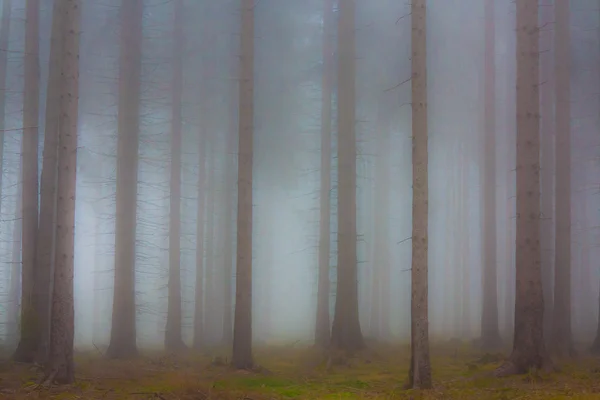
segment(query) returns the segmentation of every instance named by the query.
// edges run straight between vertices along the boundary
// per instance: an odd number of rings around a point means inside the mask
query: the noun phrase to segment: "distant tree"
[[[79,72],[79,45],[81,0],[57,0],[54,4],[56,12],[63,12],[61,19],[63,31],[60,33],[64,41],[62,56],[61,93],[60,104],[58,165],[57,180],[57,213],[56,252],[54,274],[54,286],[52,296],[52,313],[50,329],[49,355],[46,367],[46,380],[63,384],[71,384],[74,380],[73,342],[74,338],[74,298],[73,294],[76,182]]]
[[[201,128],[198,135],[198,184],[197,213],[196,238],[196,271],[195,286],[194,319],[193,348],[197,350],[202,349],[204,340],[204,310],[203,298],[204,292],[203,288],[204,264],[204,228],[205,216],[204,212],[206,195],[206,153],[204,136],[204,132]]]
[[[240,0],[241,10],[241,29],[239,95],[239,125],[238,138],[239,142],[238,159],[238,192],[237,237],[236,287],[232,364],[237,369],[253,369],[252,342],[252,215],[253,145],[254,106],[253,102],[254,90],[254,0]]]
[[[600,353],[600,295],[598,298],[598,318],[596,332],[596,336],[592,344],[590,351],[595,355],[599,355]],[[598,8],[599,12],[597,16],[598,16],[598,34],[599,44],[600,42],[600,0],[598,0]]]
[[[408,386],[412,388],[428,389],[432,387],[429,348],[428,315],[428,165],[427,82],[426,33],[427,20],[426,0],[413,0],[411,4],[412,88],[412,149],[413,179],[412,238],[411,293],[411,361],[409,372]]]
[[[543,314],[544,304],[541,279],[540,224],[540,180],[539,95],[539,49],[538,0],[517,0],[516,24],[517,32],[517,42],[516,55],[517,67],[516,98],[517,126],[516,159],[516,289],[513,349],[511,355],[494,373],[498,376],[525,373],[531,368],[542,368],[548,362],[543,336]]]
[[[39,91],[39,0],[27,0],[25,6],[26,13],[25,20],[24,88],[23,105],[22,176],[22,259],[20,340],[17,349],[13,355],[13,359],[20,362],[33,362],[36,354],[39,331],[34,299],[35,287],[35,261],[38,224],[38,157]]]
[[[138,176],[139,122],[142,30],[143,0],[123,0],[121,4],[120,63],[119,67],[118,90],[116,198],[114,292],[111,333],[107,356],[113,358],[127,358],[137,355],[135,309],[135,266],[137,198]]]

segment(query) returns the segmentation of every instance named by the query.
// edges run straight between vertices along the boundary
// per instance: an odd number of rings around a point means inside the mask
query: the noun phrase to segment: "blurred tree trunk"
[[[332,27],[334,22],[333,15],[333,0],[324,0],[323,23],[323,67],[321,95],[321,158],[320,181],[320,203],[318,265],[317,305],[315,331],[315,345],[322,348],[328,347],[330,341],[331,324],[329,299],[330,285],[330,234],[331,170],[331,121],[333,70],[333,42]]]
[[[123,0],[121,4],[121,30],[117,129],[118,133],[117,154],[115,252],[114,292],[110,342],[106,356],[113,358],[127,358],[137,355],[136,336],[135,288],[136,215],[137,211],[137,201],[138,153],[140,91],[143,0]]]
[[[215,218],[215,205],[217,194],[215,174],[216,174],[216,139],[215,131],[209,123],[207,131],[209,136],[207,143],[208,150],[207,161],[207,183],[206,232],[206,252],[205,275],[204,308],[204,334],[205,344],[211,346],[215,345],[215,307],[217,306],[215,296],[215,286],[216,282],[215,275],[215,243],[216,245],[215,234],[216,227]]]
[[[22,259],[20,338],[18,346],[13,356],[14,360],[20,362],[33,362],[35,358],[39,335],[39,327],[35,307],[35,262],[38,221],[38,147],[39,137],[38,133],[39,113],[39,0],[26,0],[25,11],[25,39],[24,72],[23,119],[22,162]]]
[[[458,191],[459,211],[458,225],[461,226],[460,232],[457,236],[459,245],[458,248],[459,259],[458,266],[461,284],[459,296],[460,306],[460,317],[459,322],[460,330],[457,332],[460,338],[469,339],[471,334],[470,327],[470,245],[470,235],[469,180],[469,166],[471,154],[468,143],[471,139],[468,134],[463,133],[459,146],[459,187]]]
[[[254,0],[240,0],[241,10],[240,77],[239,90],[239,127],[238,136],[239,140],[238,163],[238,192],[237,237],[236,287],[232,364],[236,369],[253,369],[252,342],[252,222],[253,140],[254,110],[253,98],[254,86]]]
[[[22,245],[22,206],[21,202],[22,194],[22,182],[17,182],[17,197],[15,201],[14,219],[13,226],[10,282],[9,293],[9,307],[8,314],[9,318],[8,335],[12,344],[17,344],[19,337],[19,320],[20,302]],[[20,178],[22,174],[22,161],[20,158],[19,165],[19,172],[17,176]]]
[[[45,362],[48,351],[49,330],[50,322],[50,302],[55,251],[56,213],[57,195],[56,191],[59,121],[62,62],[63,40],[61,36],[62,22],[62,12],[58,6],[53,10],[50,47],[49,73],[46,96],[45,125],[40,194],[40,209],[36,256],[36,309],[39,326],[39,338],[36,358],[39,363]]]
[[[165,350],[170,351],[181,351],[186,347],[182,340],[181,269],[180,262],[181,254],[180,250],[181,230],[181,192],[182,116],[182,80],[183,66],[182,62],[183,44],[183,0],[175,0],[174,4],[173,47],[173,64],[171,132],[170,190],[169,233],[169,267],[168,290],[168,306],[165,339]]]
[[[556,80],[555,89],[556,110],[555,115],[556,141],[555,153],[556,169],[556,224],[555,247],[555,268],[554,295],[552,351],[556,356],[563,357],[573,354],[571,319],[571,128],[570,67],[571,63],[570,28],[570,13],[568,1],[556,1],[555,10],[555,76]]]
[[[195,287],[194,320],[193,348],[197,350],[203,349],[204,341],[204,304],[203,300],[204,292],[203,284],[204,280],[204,254],[205,250],[204,239],[205,206],[206,192],[206,160],[205,135],[201,127],[198,137],[198,154],[199,158],[198,163],[198,188],[197,211],[196,240],[196,270]]]
[[[499,329],[497,282],[497,232],[496,209],[496,143],[495,84],[496,80],[495,57],[495,0],[486,0],[485,7],[485,74],[484,91],[484,121],[485,127],[483,144],[484,162],[483,208],[484,212],[483,229],[483,300],[481,322],[481,346],[485,349],[496,349],[502,345]]]
[[[496,376],[525,373],[531,368],[542,368],[548,361],[543,336],[543,300],[541,276],[540,225],[540,190],[539,163],[540,159],[539,112],[539,51],[538,0],[517,0],[517,47],[516,51],[517,59],[517,128],[516,155],[517,200],[516,221],[517,225],[516,238],[516,280],[515,326],[512,355],[495,372]]]
[[[429,348],[428,319],[428,167],[427,81],[426,32],[427,21],[426,0],[413,0],[411,5],[412,87],[412,136],[413,192],[412,225],[411,312],[411,360],[408,385],[411,388],[427,389],[432,387]]]
[[[50,330],[49,355],[46,367],[46,378],[51,382],[69,384],[74,381],[73,343],[74,337],[74,298],[73,291],[76,188],[77,140],[79,87],[79,41],[81,4],[80,0],[57,0],[54,6],[60,5],[63,13],[61,18],[63,30],[62,35],[64,43],[61,47],[62,51],[61,98],[60,104],[58,165],[57,180],[57,211],[56,252],[54,274],[54,286],[52,296],[52,316]]]
[[[338,247],[337,288],[334,315],[331,333],[331,343],[332,347],[350,352],[361,349],[365,346],[358,315],[358,292],[356,250],[357,245],[356,220],[356,146],[355,123],[355,61],[356,57],[355,40],[355,0],[346,0],[339,3],[338,44],[338,145]]]

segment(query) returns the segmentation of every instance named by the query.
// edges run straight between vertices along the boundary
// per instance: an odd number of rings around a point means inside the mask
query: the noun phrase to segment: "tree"
[[[35,289],[35,261],[38,224],[38,139],[39,107],[39,0],[26,0],[24,72],[25,76],[23,104],[22,177],[22,248],[21,313],[21,338],[12,359],[21,362],[34,362],[35,355],[39,333],[39,328],[36,317],[34,297]]]
[[[320,205],[318,263],[317,305],[315,331],[315,344],[320,347],[328,346],[331,338],[330,307],[329,301],[330,291],[329,275],[330,271],[330,233],[331,171],[331,96],[333,68],[332,61],[333,53],[332,48],[333,0],[324,0],[323,23],[323,68],[321,93],[322,97],[321,112],[321,158],[320,181]]]
[[[428,319],[428,168],[427,85],[426,38],[426,0],[413,0],[411,4],[412,92],[412,140],[413,186],[412,231],[411,299],[411,360],[408,383],[411,388],[427,389],[432,387],[429,350]]]
[[[114,292],[111,334],[107,355],[112,358],[125,358],[137,355],[135,309],[135,267],[136,227],[139,132],[139,119],[141,59],[143,0],[123,0],[121,4],[121,27],[120,60],[118,84],[117,159],[116,207],[115,259]]]
[[[254,0],[241,0],[241,28],[240,61],[239,102],[239,123],[238,138],[239,142],[238,161],[238,191],[237,236],[236,287],[236,296],[234,318],[232,365],[238,369],[249,369],[253,368],[252,343],[252,197],[253,163],[253,134],[254,112],[253,102],[254,88]]]
[[[204,292],[203,287],[204,263],[204,216],[206,184],[205,186],[206,174],[205,168],[206,160],[206,156],[204,134],[201,129],[198,136],[198,154],[199,158],[198,177],[197,221],[196,230],[196,267],[195,290],[194,313],[194,321],[193,348],[197,350],[201,349],[203,345],[204,329],[203,319],[204,315],[203,308],[203,296]]]
[[[598,318],[596,332],[596,336],[594,340],[590,349],[591,353],[595,355],[596,355],[600,354],[600,295],[598,298]],[[598,17],[598,37],[600,40],[600,0],[598,2],[599,7],[598,10],[599,10]]]
[[[355,12],[356,4],[355,0],[348,0],[339,2],[338,43],[338,82],[337,86],[338,114],[338,256],[336,300],[331,335],[331,347],[350,352],[362,349],[365,345],[360,326],[358,311],[358,293],[356,247],[357,238],[356,229],[356,152],[355,117]]]
[[[181,322],[182,317],[181,302],[180,238],[181,232],[181,157],[182,148],[181,115],[182,79],[183,67],[182,63],[183,41],[183,0],[176,0],[174,4],[173,66],[171,136],[170,194],[169,231],[169,268],[168,291],[168,307],[165,340],[165,348],[169,351],[180,351],[186,347],[182,339]]]
[[[74,305],[73,290],[76,181],[79,73],[79,39],[81,4],[80,0],[56,0],[54,7],[62,13],[62,36],[64,41],[62,55],[61,93],[60,104],[58,165],[57,180],[57,211],[56,252],[54,274],[54,286],[52,296],[52,316],[50,330],[49,358],[46,367],[46,379],[51,382],[69,384],[74,381],[73,343],[74,335]]]
[[[484,237],[483,244],[484,261],[483,280],[483,303],[481,321],[481,346],[486,349],[495,349],[501,345],[498,321],[497,269],[496,230],[496,145],[495,140],[496,132],[495,101],[495,31],[494,0],[486,0],[485,7],[485,46],[484,121],[485,125],[484,138],[484,191],[483,196],[484,218],[483,233]]]
[[[539,126],[539,49],[538,0],[517,0],[517,11],[516,15],[517,33],[516,59],[517,63],[516,99],[517,103],[516,178],[516,278],[515,317],[513,347],[511,355],[495,372],[496,376],[525,373],[531,368],[542,368],[547,362],[546,352],[543,336],[543,317],[544,303],[541,278],[540,225],[540,166],[539,161],[540,149]]]
[[[555,17],[556,21],[555,30],[555,97],[556,105],[555,118],[556,140],[555,152],[556,168],[556,224],[555,247],[555,271],[554,290],[553,327],[552,350],[556,356],[567,356],[573,353],[573,348],[571,326],[571,179],[571,152],[570,73],[570,18],[569,1],[555,1]]]

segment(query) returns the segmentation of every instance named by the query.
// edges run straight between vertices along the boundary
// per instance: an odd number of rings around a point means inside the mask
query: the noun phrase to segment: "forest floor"
[[[453,399],[459,400],[480,399],[514,400],[519,399],[600,399],[600,359],[582,357],[569,364],[560,364],[560,372],[548,373],[533,371],[525,375],[499,379],[491,377],[490,373],[502,360],[501,354],[481,354],[455,342],[448,344],[432,346],[434,389],[422,392],[403,389],[408,370],[409,346],[388,346],[372,344],[367,351],[352,358],[327,356],[299,344],[255,349],[255,361],[261,365],[259,372],[231,371],[226,364],[227,359],[216,356],[183,357],[155,354],[148,354],[129,361],[106,360],[97,350],[93,353],[79,353],[76,358],[76,382],[70,386],[39,387],[40,371],[33,366],[0,361],[0,399],[101,399],[216,400],[321,399]]]

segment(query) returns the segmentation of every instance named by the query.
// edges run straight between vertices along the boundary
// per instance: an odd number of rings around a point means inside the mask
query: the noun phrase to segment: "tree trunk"
[[[517,104],[516,177],[517,181],[516,244],[516,284],[515,323],[512,355],[494,372],[498,376],[525,373],[531,368],[542,368],[547,361],[545,345],[543,339],[543,313],[544,305],[541,278],[540,223],[540,191],[539,162],[540,148],[539,125],[539,57],[538,0],[517,0],[517,46],[516,50],[517,62]]]
[[[427,86],[426,51],[426,0],[413,0],[411,7],[411,16],[412,30],[411,34],[412,52],[412,129],[413,197],[412,220],[411,317],[411,362],[409,372],[409,387],[414,388],[426,389],[432,386],[429,350],[428,319],[428,166]]]
[[[571,158],[570,67],[570,13],[568,1],[556,1],[555,8],[555,61],[556,77],[555,92],[556,108],[555,117],[556,139],[555,153],[556,167],[556,206],[555,269],[553,323],[552,352],[559,357],[567,356],[573,353],[573,348],[571,326]]]
[[[39,0],[26,0],[24,73],[23,121],[22,160],[23,165],[22,172],[23,185],[22,200],[23,215],[22,226],[22,260],[20,341],[12,358],[17,362],[33,362],[36,354],[39,331],[34,299],[35,287],[35,266],[36,244],[38,224],[38,157],[39,91]]]
[[[57,0],[55,5],[60,5],[63,12],[62,21],[64,43],[62,55],[61,94],[60,105],[57,191],[57,211],[56,254],[54,274],[54,287],[52,295],[52,315],[50,331],[49,356],[46,368],[46,376],[49,381],[58,383],[69,384],[74,381],[73,345],[74,335],[74,298],[73,293],[76,184],[79,69],[79,39],[81,4],[79,0]]]
[[[590,351],[595,355],[599,355],[600,353],[600,292],[599,290],[598,303],[598,319],[597,323],[596,336],[594,341],[592,344]],[[598,8],[599,12],[597,16],[598,16],[598,37],[600,40],[600,0],[598,2]],[[598,68],[598,71],[600,71],[600,68]]]
[[[198,153],[199,157],[198,178],[197,220],[196,233],[196,271],[195,288],[194,321],[193,348],[197,350],[202,349],[204,342],[204,323],[203,301],[204,291],[203,287],[204,267],[204,227],[206,190],[207,188],[205,183],[206,177],[205,164],[206,166],[206,156],[204,134],[201,130],[198,137],[199,144]]]
[[[315,345],[322,348],[328,347],[330,340],[331,323],[329,298],[330,286],[330,218],[331,184],[331,119],[333,60],[332,42],[333,8],[333,0],[324,0],[323,21],[323,57],[321,120],[321,158],[320,181],[320,203],[318,265],[317,305],[315,331]]]
[[[181,163],[182,143],[181,120],[182,77],[183,69],[182,61],[183,47],[183,0],[175,0],[174,5],[173,63],[171,135],[170,193],[169,232],[169,268],[168,291],[168,307],[165,340],[165,350],[170,351],[181,351],[186,347],[182,339],[181,272],[180,265],[181,207]]]
[[[238,198],[237,233],[236,290],[232,362],[233,367],[240,369],[249,369],[253,368],[252,343],[252,192],[253,168],[253,135],[254,113],[253,101],[254,81],[254,0],[241,0],[241,35],[239,101],[239,127],[238,136],[239,140],[238,163]]]
[[[138,154],[140,88],[143,0],[123,0],[121,7],[121,31],[118,108],[118,123],[116,205],[115,258],[114,292],[111,335],[107,355],[112,358],[128,358],[137,355],[136,336],[135,288],[135,268]]]
[[[356,57],[355,40],[355,0],[347,0],[339,2],[338,47],[338,149],[338,243],[337,290],[331,336],[332,347],[349,352],[359,350],[365,347],[360,325],[358,311],[358,292],[356,250],[357,245],[356,220],[356,146],[355,123],[355,61]]]
[[[12,246],[11,265],[10,279],[9,298],[10,307],[8,313],[9,318],[8,335],[11,344],[17,344],[19,332],[20,290],[21,284],[20,280],[21,276],[22,236],[22,209],[21,205],[22,191],[22,183],[18,182],[17,196],[15,203]],[[18,176],[21,177],[22,165],[22,159],[19,162],[19,171]]]
[[[207,180],[206,235],[206,250],[204,304],[204,335],[205,345],[213,346],[217,344],[215,340],[215,318],[217,302],[215,296],[215,287],[216,282],[215,277],[216,242],[215,233],[216,229],[215,216],[215,204],[217,196],[217,186],[215,177],[216,173],[216,137],[214,129],[212,125],[208,123],[208,135],[207,146],[208,150],[207,161]]]
[[[486,0],[485,7],[485,49],[484,118],[485,122],[484,141],[484,167],[483,206],[484,210],[483,241],[484,264],[483,275],[483,300],[481,322],[481,344],[484,349],[495,349],[501,346],[502,342],[500,336],[498,319],[497,267],[496,195],[496,140],[495,91],[496,74],[495,67],[495,17],[494,0]]]

